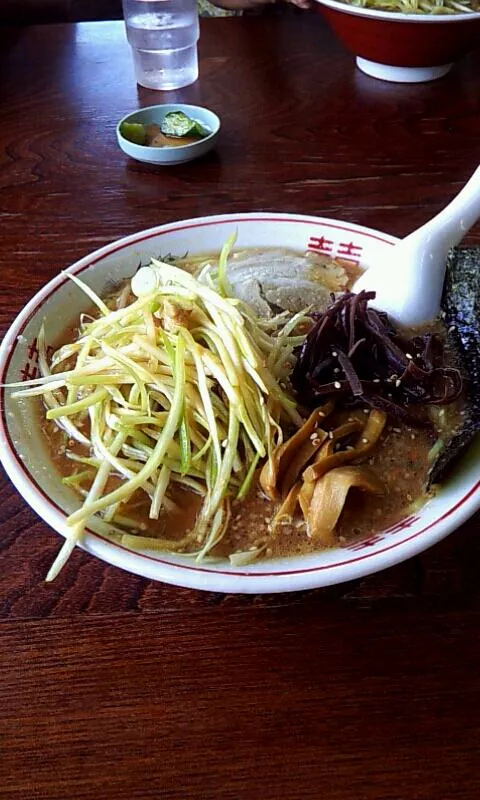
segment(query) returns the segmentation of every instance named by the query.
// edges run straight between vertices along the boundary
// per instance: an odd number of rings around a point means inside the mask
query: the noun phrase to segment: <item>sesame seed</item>
[[[336,374],[340,373],[340,369],[338,368],[334,368],[334,371],[333,369],[334,374]]]
[[[313,442],[316,438],[317,440],[317,435],[316,433],[312,433],[309,438]]]
[[[363,444],[367,444],[369,443],[369,439],[367,438],[362,438],[362,440],[361,440]]]
[[[335,351],[332,351],[332,355],[333,357],[337,357],[338,355],[339,354]]]
[[[392,430],[393,432],[397,433],[401,433],[401,429],[397,427],[393,427]]]
[[[451,325],[448,329],[447,333],[451,333],[456,330],[456,326],[455,325]]]
[[[328,434],[328,438],[333,439],[333,431],[329,431]]]
[[[373,381],[373,383],[378,383],[376,384],[380,383],[380,379],[378,378],[374,378]]]
[[[335,389],[340,389],[341,387],[341,383],[337,381],[335,381],[334,384]]]
[[[397,379],[395,385],[397,389],[401,384],[401,380],[399,379]]]
[[[413,432],[410,437],[413,440],[415,440],[416,436]]]
[[[412,360],[413,356],[409,353],[406,353],[405,356],[408,360]]]

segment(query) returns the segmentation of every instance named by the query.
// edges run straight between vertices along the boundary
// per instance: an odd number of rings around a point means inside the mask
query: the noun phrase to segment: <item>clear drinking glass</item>
[[[193,83],[198,77],[197,43],[199,38],[199,26],[196,0],[122,0],[127,37],[132,49],[137,82],[144,87],[162,90],[176,89]]]

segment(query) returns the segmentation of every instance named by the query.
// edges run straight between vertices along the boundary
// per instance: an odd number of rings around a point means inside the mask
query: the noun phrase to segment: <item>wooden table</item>
[[[34,515],[3,475],[0,486],[0,610],[0,800],[130,800],[152,798],[244,800],[476,800],[480,795],[480,674],[480,551],[477,516],[438,546],[402,565],[353,583],[301,594],[277,596],[222,596],[167,587],[119,571],[78,550],[53,586],[42,582],[60,539]],[[478,164],[480,148],[480,53],[464,60],[445,79],[429,85],[390,85],[362,75],[315,14],[285,18],[209,20],[202,25],[200,81],[173,95],[174,99],[207,105],[222,115],[223,132],[216,152],[195,163],[161,171],[127,160],[115,145],[115,121],[131,109],[163,100],[161,94],[137,88],[121,23],[0,29],[0,255],[2,297],[0,323],[3,332],[30,296],[57,271],[98,246],[148,226],[193,215],[266,209],[315,213],[359,222],[402,236],[442,207]],[[480,241],[478,226],[470,241]]]

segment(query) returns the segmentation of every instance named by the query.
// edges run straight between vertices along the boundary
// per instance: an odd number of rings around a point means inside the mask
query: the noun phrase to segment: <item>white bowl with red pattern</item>
[[[411,557],[436,543],[460,525],[480,507],[480,443],[475,443],[469,450],[438,494],[419,511],[386,530],[380,529],[368,539],[307,555],[266,560],[241,568],[231,566],[227,561],[196,563],[183,555],[154,552],[134,552],[106,539],[92,520],[81,546],[91,554],[121,568],[145,577],[185,587],[223,592],[265,593],[301,590],[344,582],[381,570]],[[237,231],[237,247],[285,247],[301,252],[309,250],[347,258],[364,267],[380,252],[385,254],[385,269],[389,269],[389,253],[397,238],[351,223],[309,216],[277,213],[253,213],[206,217],[171,223],[126,237],[88,255],[68,268],[101,295],[114,283],[133,274],[140,262],[145,263],[153,256],[218,251],[231,233]],[[38,409],[31,400],[13,401],[8,390],[1,388],[0,457],[9,476],[24,499],[48,525],[63,536],[66,532],[66,517],[79,506],[79,499],[72,490],[62,484],[38,422]],[[47,343],[58,344],[64,332],[73,326],[79,315],[88,305],[84,294],[60,272],[34,296],[12,324],[0,346],[0,380],[2,384],[32,378],[38,373],[36,339],[43,320]]]

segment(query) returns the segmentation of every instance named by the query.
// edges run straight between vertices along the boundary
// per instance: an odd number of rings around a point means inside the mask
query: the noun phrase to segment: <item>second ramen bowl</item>
[[[403,83],[414,83],[435,80],[447,74],[455,62],[480,45],[480,12],[452,14],[406,14],[352,6],[337,0],[317,0],[321,12],[342,44],[355,55],[358,68],[367,74],[379,79]]]

